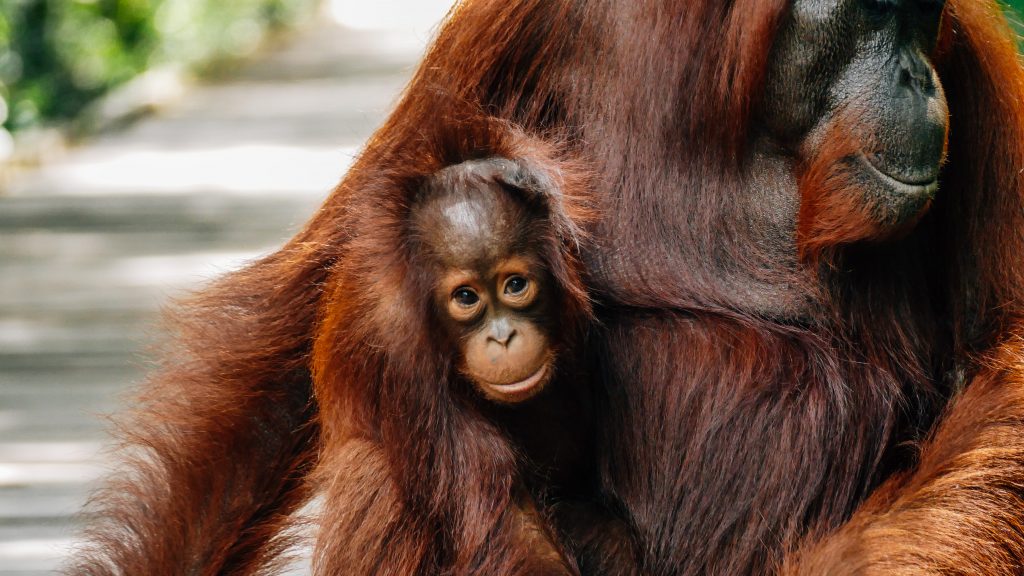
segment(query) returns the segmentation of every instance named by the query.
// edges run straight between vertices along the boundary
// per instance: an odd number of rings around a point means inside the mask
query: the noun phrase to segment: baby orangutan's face
[[[555,311],[552,280],[542,260],[531,247],[538,245],[533,225],[538,218],[530,214],[496,184],[477,182],[466,194],[455,190],[420,206],[416,221],[420,237],[439,270],[434,299],[439,315],[459,346],[459,370],[488,399],[502,403],[518,403],[530,399],[542,390],[553,376],[555,355],[551,334]]]
[[[452,270],[445,277],[437,299],[444,299],[445,313],[458,333],[462,353],[461,370],[486,397],[499,402],[514,403],[527,400],[542,390],[552,376],[555,355],[545,329],[534,316],[540,310],[550,310],[542,281],[543,275],[529,258],[511,257],[497,262],[485,277],[462,270]]]

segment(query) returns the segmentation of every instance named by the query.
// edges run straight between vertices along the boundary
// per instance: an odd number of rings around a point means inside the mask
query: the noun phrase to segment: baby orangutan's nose
[[[501,319],[494,322],[488,335],[488,344],[495,343],[505,350],[512,339],[516,335],[516,331],[506,319]]]

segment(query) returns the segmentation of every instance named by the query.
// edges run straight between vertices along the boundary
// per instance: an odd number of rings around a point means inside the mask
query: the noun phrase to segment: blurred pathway
[[[344,171],[356,150],[383,117],[409,76],[423,43],[423,34],[351,31],[324,22],[265,54],[225,81],[188,90],[176,106],[118,133],[103,136],[69,154],[64,161],[21,179],[0,202],[0,576],[50,573],[68,548],[73,530],[72,514],[82,505],[92,483],[104,473],[104,422],[99,416],[116,410],[119,395],[145,371],[144,347],[154,330],[157,310],[166,299],[282,244],[306,220]]]

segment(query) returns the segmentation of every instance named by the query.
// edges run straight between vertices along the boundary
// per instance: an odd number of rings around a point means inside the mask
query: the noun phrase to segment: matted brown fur
[[[404,302],[393,290],[365,308],[331,274],[386,287],[401,281],[402,238],[394,219],[411,200],[403,179],[458,161],[445,128],[481,111],[535,139],[556,136],[548,157],[572,156],[597,175],[590,188],[604,211],[583,254],[603,327],[588,345],[610,401],[603,411],[604,487],[628,515],[642,546],[642,573],[654,575],[795,573],[1017,574],[1024,564],[1021,370],[1024,232],[1024,80],[1009,31],[994,1],[949,0],[935,60],[952,115],[940,191],[927,214],[900,238],[864,244],[872,230],[808,215],[845,207],[841,188],[820,189],[812,171],[802,180],[806,204],[798,230],[805,265],[793,272],[763,250],[740,209],[749,137],[775,29],[787,6],[783,0],[586,1],[582,0],[472,0],[455,9],[393,114],[306,229],[279,252],[222,281],[177,312],[182,336],[126,427],[127,465],[95,502],[96,522],[72,572],[91,574],[247,574],[275,555],[287,515],[309,495],[305,479],[318,459],[328,494],[318,546],[319,574],[432,572],[439,562],[458,575],[520,565],[526,552],[509,546],[503,517],[514,455],[488,428],[463,421],[463,447],[442,441],[419,461],[422,470],[460,472],[431,491],[417,485],[417,467],[397,468],[407,494],[422,494],[421,509],[465,501],[463,515],[433,534],[444,540],[432,548],[420,537],[437,526],[394,527],[405,520],[399,493],[373,484],[411,441],[402,433],[442,429],[435,399],[423,395],[439,374],[423,372],[421,386],[395,391],[383,379],[374,404],[346,385],[381,366],[372,356],[333,357],[326,349],[360,349],[362,335],[407,340],[394,383],[420,366],[436,367],[428,332],[392,324]],[[732,278],[739,271],[767,286],[805,286],[817,301],[814,315],[796,318],[749,312]],[[478,455],[466,469],[434,464],[468,450]],[[367,432],[387,449],[382,455],[348,439]],[[317,338],[318,395],[311,402],[313,343]],[[509,152],[488,142],[480,155]]]

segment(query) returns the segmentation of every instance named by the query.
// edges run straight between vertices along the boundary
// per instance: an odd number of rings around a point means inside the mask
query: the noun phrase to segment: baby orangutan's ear
[[[565,187],[572,184],[565,181],[562,168],[558,164],[530,158],[516,158],[493,157],[476,161],[478,165],[474,167],[482,177],[492,179],[520,198],[525,204],[541,208],[546,214],[557,236],[575,246],[580,244],[581,229],[573,214],[582,213],[573,203],[566,193]]]
[[[550,177],[542,164],[522,158],[516,159],[511,159],[500,157],[493,157],[480,161],[488,172],[486,175],[508,188],[519,193],[523,200],[530,204],[541,204],[547,207],[555,200],[561,196],[560,186]]]

